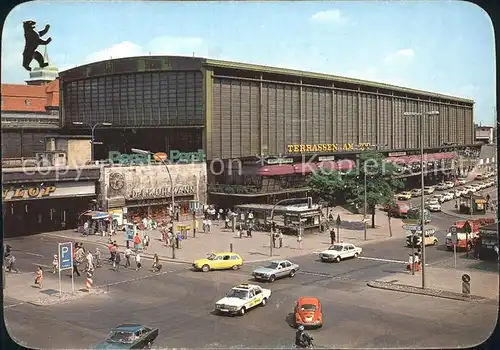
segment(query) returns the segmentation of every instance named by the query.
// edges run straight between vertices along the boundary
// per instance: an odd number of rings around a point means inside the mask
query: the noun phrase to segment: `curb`
[[[65,299],[63,299],[52,297],[54,299],[48,299],[44,300],[43,297],[33,301],[28,301],[24,302],[24,303],[39,307],[50,306],[64,303],[71,302],[90,296],[104,295],[108,294],[104,289],[100,288],[96,288],[89,292],[78,291],[73,294],[64,294]]]
[[[475,295],[465,295],[460,293],[442,290],[428,288],[424,289],[417,287],[407,285],[391,283],[387,282],[375,281],[371,281],[367,283],[368,286],[373,288],[401,292],[405,293],[422,295],[447,299],[462,301],[467,301],[471,302],[474,301],[478,302],[482,301],[487,300],[487,298]]]

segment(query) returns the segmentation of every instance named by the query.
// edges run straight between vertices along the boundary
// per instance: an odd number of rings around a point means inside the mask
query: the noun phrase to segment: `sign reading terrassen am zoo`
[[[370,148],[370,143],[361,143],[357,144],[351,143],[346,143],[342,144],[294,144],[288,145],[288,153],[297,153],[320,152],[331,152],[348,151],[365,150]]]
[[[169,186],[165,187],[148,188],[140,189],[133,189],[130,193],[130,199],[139,199],[162,198],[168,198],[172,195],[171,188],[172,187]],[[194,195],[196,192],[195,186],[187,185],[178,185],[173,187],[173,192],[174,196],[179,196]]]

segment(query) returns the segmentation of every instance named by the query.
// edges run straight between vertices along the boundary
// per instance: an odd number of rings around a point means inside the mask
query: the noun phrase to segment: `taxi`
[[[216,252],[208,255],[207,258],[197,260],[193,262],[192,267],[196,270],[200,270],[204,272],[207,272],[211,270],[228,270],[226,269],[238,270],[243,264],[243,260],[239,254],[231,252]]]
[[[249,310],[257,306],[265,306],[271,295],[271,290],[263,288],[258,285],[244,283],[232,288],[230,292],[223,298],[216,302],[215,307],[215,312],[221,314],[239,315],[242,316]]]
[[[409,200],[413,197],[412,196],[411,192],[407,191],[405,191],[396,195],[397,199],[400,200]]]

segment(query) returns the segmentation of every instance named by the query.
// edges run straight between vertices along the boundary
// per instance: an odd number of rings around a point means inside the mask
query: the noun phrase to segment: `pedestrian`
[[[118,250],[115,254],[115,258],[113,266],[114,267],[114,271],[118,271],[119,269],[121,258],[120,252]]]
[[[136,271],[138,271],[142,266],[141,261],[141,257],[139,252],[137,252],[135,256],[136,267]]]
[[[155,253],[153,257],[152,272],[159,272],[161,270],[162,266],[159,262],[159,257],[157,253]]]
[[[41,266],[37,266],[37,270],[35,272],[35,279],[34,283],[38,288],[42,288],[43,276],[43,271]]]
[[[126,260],[125,264],[125,268],[127,268],[131,266],[130,259],[132,254],[132,250],[129,248],[127,248],[124,253],[124,255]]]
[[[12,248],[11,246],[7,244],[5,247],[4,254],[4,258],[8,258],[6,257],[9,256]]]
[[[302,239],[303,239],[301,234],[298,234],[297,239],[299,249],[302,249]]]
[[[148,234],[147,233],[144,235],[143,242],[143,250],[147,250],[149,246],[150,239]]]
[[[336,239],[336,235],[335,230],[334,228],[331,228],[330,233],[331,243],[332,245],[335,244]]]
[[[278,240],[279,246],[277,247],[282,248],[283,244],[283,234],[281,230],[278,230]]]
[[[135,237],[134,238],[134,249],[137,253],[139,251],[139,247],[141,242],[141,237],[140,239],[139,233],[136,233]]]
[[[108,245],[108,251],[110,255],[109,259],[107,259],[111,262],[115,261],[114,260],[114,254],[113,250],[114,246],[111,240],[110,239],[110,243]]]
[[[252,238],[252,229],[251,225],[248,224],[247,227],[247,237]]]
[[[8,272],[16,271],[15,272],[15,273],[19,273],[19,272],[15,266],[16,259],[13,255],[9,253],[9,254],[6,259],[7,260],[7,264],[6,268]]]
[[[183,240],[182,233],[180,232],[178,232],[176,238],[175,236],[176,247],[177,249],[181,249],[181,244],[182,238]]]
[[[52,273],[55,274],[58,270],[59,263],[58,259],[58,255],[56,254],[54,254],[52,264]]]
[[[272,242],[273,248],[276,248],[276,242],[278,233],[276,232],[272,232]]]
[[[211,227],[212,223],[211,219],[208,219],[207,222],[207,230],[209,234],[211,231]]]
[[[95,265],[97,268],[102,267],[102,260],[101,253],[98,247],[97,249],[96,247],[94,256],[95,258]]]

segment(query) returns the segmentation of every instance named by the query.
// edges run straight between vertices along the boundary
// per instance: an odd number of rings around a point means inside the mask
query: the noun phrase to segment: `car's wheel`
[[[355,253],[354,256],[354,258],[358,258],[359,254],[360,253]]]
[[[341,261],[340,255],[339,257],[338,255],[335,259],[335,260],[337,263]]]
[[[269,281],[271,283],[273,283],[274,282],[276,278],[275,275],[271,275]]]
[[[437,240],[434,240],[433,245],[435,245],[439,242]]]
[[[261,306],[265,306],[267,302],[267,299],[265,298],[264,297],[261,303]]]
[[[295,270],[291,270],[289,274],[289,277],[294,277],[295,275]]]
[[[246,309],[247,308],[243,307],[239,310],[239,315],[241,316],[245,315],[246,311]]]
[[[232,265],[232,270],[238,270],[239,268],[239,266],[238,265],[234,265],[233,267]]]
[[[204,272],[208,272],[210,269],[209,265],[206,264],[202,266],[202,271]]]

